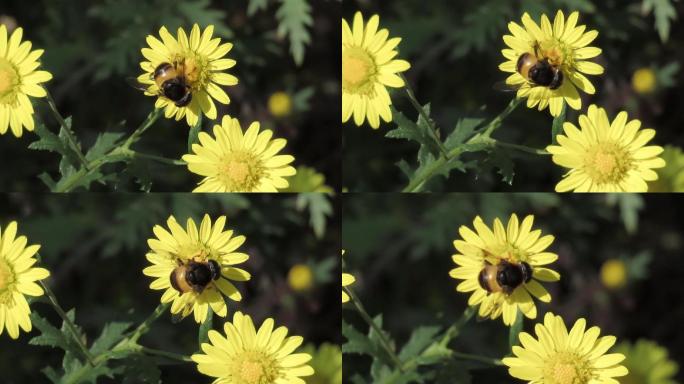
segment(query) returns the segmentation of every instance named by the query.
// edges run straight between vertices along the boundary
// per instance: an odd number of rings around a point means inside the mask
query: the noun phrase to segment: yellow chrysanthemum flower
[[[542,267],[557,260],[558,254],[544,251],[554,242],[554,236],[550,235],[541,236],[541,230],[532,230],[534,215],[528,215],[520,224],[517,215],[512,214],[505,228],[498,218],[494,221],[493,230],[488,227],[478,215],[473,222],[475,231],[463,225],[458,230],[463,240],[455,240],[453,244],[458,252],[451,259],[459,266],[448,273],[453,279],[464,280],[455,288],[459,292],[473,292],[468,301],[469,306],[479,306],[478,316],[495,319],[502,315],[504,324],[511,325],[515,321],[519,310],[528,318],[536,318],[537,310],[532,295],[543,302],[551,302],[551,295],[538,281],[551,282],[558,281],[560,276],[556,271]],[[532,269],[532,275],[508,293],[504,290],[490,291],[480,283],[481,272],[488,266],[499,266],[502,262],[520,266],[526,263]],[[497,278],[497,283],[503,288],[502,282]]]
[[[274,117],[279,118],[285,117],[290,115],[292,111],[292,99],[290,95],[286,92],[279,91],[274,93],[269,97],[268,102],[268,108],[270,112]]]
[[[620,384],[677,384],[675,377],[679,369],[678,364],[669,358],[667,349],[652,341],[646,340],[639,340],[633,344],[627,342],[623,342],[617,345],[614,350],[617,353],[623,354],[627,357],[622,363],[629,371],[628,375],[620,379]]]
[[[205,177],[193,192],[276,192],[280,189],[287,188],[289,184],[286,177],[296,175],[296,169],[288,164],[294,162],[294,157],[290,155],[277,155],[285,146],[287,141],[281,138],[272,140],[272,131],[268,130],[259,132],[260,126],[259,122],[253,122],[244,134],[238,120],[224,115],[221,125],[215,125],[213,131],[215,138],[204,132],[199,133],[200,144],[193,144],[192,148],[193,154],[185,154],[182,159],[187,162],[189,171]]]
[[[299,336],[287,337],[288,329],[282,325],[274,330],[274,319],[267,318],[257,331],[249,315],[244,315],[239,311],[234,314],[233,321],[224,323],[225,336],[215,330],[210,330],[208,334],[210,343],[204,343],[200,346],[204,354],[195,354],[191,356],[192,360],[198,364],[197,368],[199,372],[205,375],[218,378],[213,383],[220,384],[304,384],[302,377],[313,375],[314,371],[311,366],[307,364],[311,359],[311,355],[304,353],[292,353],[303,343],[303,338]]]
[[[345,287],[350,285],[354,283],[356,278],[352,275],[347,273],[342,273],[342,287]],[[343,291],[342,292],[342,303],[347,303],[350,299],[349,295]],[[342,250],[342,256],[344,256],[345,250]]]
[[[146,267],[142,273],[155,279],[150,285],[151,289],[165,291],[160,299],[162,303],[172,302],[171,312],[185,317],[194,312],[195,322],[202,323],[207,319],[209,305],[213,312],[222,317],[227,316],[227,308],[222,294],[234,301],[241,301],[242,295],[230,281],[248,281],[251,277],[250,273],[234,266],[245,262],[250,256],[237,250],[245,241],[245,236],[233,236],[234,230],[224,231],[226,216],[219,217],[213,224],[209,216],[205,215],[198,229],[193,219],[187,219],[186,228],[181,227],[172,215],[167,220],[168,230],[157,224],[153,229],[156,238],[147,239],[151,251],[145,256],[153,265]],[[219,264],[220,274],[200,290],[195,288],[182,292],[172,286],[171,276],[175,269],[190,262],[206,264],[212,261]]]
[[[392,121],[392,116],[390,108],[391,100],[386,87],[399,88],[404,86],[404,81],[396,74],[410,69],[410,65],[407,61],[394,59],[398,53],[396,48],[402,39],[396,38],[388,39],[389,33],[387,29],[379,29],[379,16],[375,15],[370,18],[364,27],[363,15],[358,11],[354,17],[352,28],[350,28],[346,20],[342,19],[342,123],[346,122],[353,116],[355,124],[360,127],[366,119],[373,129],[379,128],[381,118],[386,122]]]
[[[236,60],[224,58],[233,47],[232,43],[221,43],[221,38],[212,38],[214,29],[213,25],[208,26],[202,33],[196,23],[192,29],[189,37],[182,28],[178,28],[177,38],[171,35],[165,27],[161,27],[159,33],[161,40],[151,35],[147,36],[146,40],[150,48],[141,49],[142,54],[147,60],[140,63],[141,68],[146,72],[137,77],[140,83],[147,86],[146,95],[158,97],[154,108],[164,108],[166,118],[174,118],[178,121],[185,117],[187,122],[191,126],[196,125],[201,113],[213,120],[217,118],[217,110],[213,99],[223,104],[228,104],[230,100],[227,94],[220,86],[232,86],[238,83],[236,76],[223,72],[235,66]],[[180,75],[184,77],[192,96],[188,105],[178,106],[171,100],[161,94],[159,86],[155,83],[154,76],[155,70],[163,63],[171,64]]]
[[[599,35],[596,30],[585,32],[587,26],[577,25],[579,12],[573,12],[566,20],[562,11],[558,11],[552,24],[546,15],[541,16],[541,27],[526,12],[522,17],[523,26],[511,21],[508,26],[512,35],[505,35],[503,39],[508,48],[501,51],[507,61],[499,66],[500,70],[512,74],[505,80],[508,85],[519,87],[517,91],[517,98],[527,98],[527,107],[532,108],[537,107],[540,111],[548,107],[554,117],[560,115],[564,102],[577,111],[581,108],[581,99],[576,87],[589,94],[595,94],[595,88],[584,74],[599,75],[603,73],[603,67],[587,60],[596,57],[602,52],[600,48],[588,46]],[[553,68],[560,69],[563,79],[559,87],[553,90],[548,86],[540,86],[524,77],[518,71],[518,61],[524,53],[529,53],[541,61],[546,60]]]
[[[324,343],[317,348],[311,344],[306,345],[301,351],[312,355],[311,366],[315,371],[314,375],[310,376],[305,379],[306,384],[342,384],[343,370],[343,358],[341,349],[339,345]]]
[[[519,333],[519,339],[523,347],[514,346],[512,352],[517,357],[509,357],[502,359],[503,363],[509,367],[509,374],[513,377],[533,383],[556,384],[617,384],[615,377],[625,376],[628,371],[621,363],[626,357],[620,353],[606,354],[616,341],[615,336],[604,336],[599,338],[600,329],[595,326],[585,331],[587,321],[582,318],[577,320],[569,333],[562,318],[547,312],[544,318],[544,323],[535,325],[536,338],[525,332]]]
[[[40,49],[31,51],[32,43],[28,41],[22,42],[23,28],[16,28],[9,38],[6,26],[0,24],[0,135],[7,132],[9,128],[16,137],[22,137],[24,127],[28,131],[34,131],[34,122],[33,118],[34,110],[29,97],[46,98],[46,90],[40,85],[52,79],[52,73],[36,70],[40,65],[39,59],[44,51]]]
[[[619,259],[610,259],[603,264],[600,270],[600,279],[604,286],[610,289],[620,289],[626,285],[628,278],[628,271],[625,262]]]
[[[657,84],[657,78],[655,73],[653,69],[649,68],[640,68],[634,72],[632,79],[632,87],[635,92],[641,94],[649,94],[656,90]]]
[[[19,335],[19,327],[26,332],[32,331],[32,324],[29,316],[31,312],[25,296],[40,296],[44,294],[43,289],[35,282],[49,277],[49,271],[43,268],[31,267],[38,261],[33,257],[40,250],[40,245],[27,245],[27,238],[23,236],[16,237],[17,233],[17,222],[12,222],[5,228],[0,228],[0,334],[6,329],[11,339],[17,339]]]
[[[656,171],[658,175],[657,180],[651,181],[648,182],[648,192],[684,192],[684,151],[680,148],[670,145],[666,145],[663,152],[660,156],[666,163],[665,167],[661,168]]]
[[[304,264],[296,264],[289,270],[287,278],[288,283],[291,289],[297,292],[305,292],[309,290],[313,287],[314,283],[314,277],[312,269],[308,265]]]
[[[656,180],[659,175],[652,169],[664,167],[666,162],[658,156],[664,151],[661,146],[645,146],[654,136],[656,131],[652,129],[640,129],[641,123],[638,119],[629,121],[626,111],[620,112],[611,124],[604,109],[591,104],[587,114],[579,117],[580,131],[573,123],[565,122],[563,128],[565,134],[556,136],[558,145],[547,146],[547,151],[553,154],[553,162],[570,170],[555,187],[556,192],[646,192],[648,187],[646,182]]]

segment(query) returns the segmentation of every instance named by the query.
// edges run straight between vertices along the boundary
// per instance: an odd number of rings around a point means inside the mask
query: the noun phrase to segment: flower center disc
[[[571,49],[569,49],[567,45],[560,41],[554,39],[554,40],[547,41],[540,44],[540,52],[543,58],[548,59],[549,64],[555,67],[562,67],[565,63],[568,67],[572,67],[574,62]]]
[[[7,101],[6,99],[13,94],[16,88],[19,84],[19,77],[17,71],[11,63],[4,59],[0,58],[0,103],[3,103]]]
[[[0,304],[7,304],[12,297],[11,293],[7,294],[9,286],[14,282],[14,274],[10,267],[4,260],[0,260]]]
[[[591,378],[591,374],[586,368],[582,361],[576,356],[572,354],[565,354],[561,353],[547,362],[546,366],[544,368],[544,383],[553,384],[587,384]]]
[[[249,153],[242,153],[238,152],[229,154],[225,157],[219,169],[219,177],[233,190],[252,190],[256,188],[263,174],[263,168],[261,162]]]
[[[278,368],[270,357],[262,353],[251,351],[246,351],[244,355],[233,362],[232,367],[232,376],[236,384],[271,384],[275,382],[278,377]]]
[[[599,183],[616,183],[623,179],[630,168],[631,160],[627,155],[623,149],[613,144],[601,144],[588,153],[585,163],[585,170],[593,180]]]
[[[369,94],[372,90],[372,78],[376,75],[377,69],[374,61],[366,51],[360,48],[354,47],[343,49],[342,58],[342,81],[343,89],[358,94]]]

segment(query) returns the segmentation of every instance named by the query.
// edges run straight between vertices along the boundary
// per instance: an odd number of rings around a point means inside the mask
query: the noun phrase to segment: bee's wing
[[[149,85],[144,84],[140,82],[137,78],[133,77],[128,77],[127,76],[126,81],[129,85],[135,89],[136,89],[147,92],[148,91]]]
[[[517,91],[520,87],[520,85],[512,85],[508,84],[504,81],[498,81],[493,85],[493,89],[503,92],[517,92]]]

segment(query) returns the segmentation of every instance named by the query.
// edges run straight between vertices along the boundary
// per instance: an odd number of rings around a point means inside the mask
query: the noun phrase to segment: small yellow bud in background
[[[657,83],[657,79],[655,73],[652,69],[648,68],[641,68],[634,72],[632,79],[632,86],[635,92],[642,94],[647,94],[651,93],[656,90]]]
[[[627,269],[625,264],[623,261],[616,259],[610,259],[602,265],[600,273],[601,280],[604,286],[610,289],[619,289],[625,286],[627,281]]]
[[[290,270],[288,274],[288,283],[292,290],[298,292],[304,292],[310,290],[313,286],[314,280],[312,271],[310,267],[306,265],[302,264],[298,264],[293,266]]]
[[[274,92],[269,98],[268,103],[268,107],[270,112],[274,117],[278,118],[285,117],[290,115],[292,111],[292,100],[289,94],[285,92]]]

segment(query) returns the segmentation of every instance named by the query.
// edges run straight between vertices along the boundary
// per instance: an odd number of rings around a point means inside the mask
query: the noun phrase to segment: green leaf
[[[93,145],[88,151],[85,156],[87,160],[91,161],[99,158],[103,156],[113,149],[124,134],[122,133],[109,132],[105,132],[98,135],[97,139]]]
[[[281,4],[276,13],[276,17],[279,22],[277,33],[281,37],[289,36],[290,44],[290,51],[297,65],[301,65],[304,59],[305,49],[305,45],[310,42],[310,34],[306,27],[313,26],[313,19],[311,13],[311,7],[306,0],[280,0]]]
[[[557,143],[557,135],[561,134],[563,130],[563,125],[566,119],[567,107],[567,103],[564,102],[560,115],[554,118],[552,126],[551,136],[552,142],[555,146]]]
[[[48,346],[60,348],[66,351],[69,350],[76,351],[76,347],[71,339],[70,339],[63,333],[35,312],[32,312],[30,316],[32,325],[40,331],[40,335],[33,337],[29,342],[30,345]]]
[[[642,11],[647,14],[653,12],[655,19],[655,27],[660,37],[662,42],[666,42],[669,37],[672,21],[677,20],[677,13],[675,8],[671,1],[672,0],[643,0],[642,7]]]
[[[435,158],[439,156],[440,152],[439,147],[432,136],[428,122],[423,119],[420,115],[416,123],[406,118],[404,114],[392,108],[393,120],[398,127],[387,132],[385,136],[386,138],[403,139],[414,141],[422,146],[426,147]],[[429,118],[430,115],[430,105],[429,103],[422,107]]]
[[[251,17],[252,16],[256,13],[261,10],[265,10],[267,8],[268,4],[268,0],[249,0],[249,2],[247,10],[247,15]]]
[[[522,313],[520,311],[516,311],[516,318],[514,322],[511,326],[509,332],[509,347],[511,348],[515,345],[519,344],[518,336],[522,330],[524,321]]]
[[[208,332],[213,329],[213,315],[214,313],[210,305],[208,308],[207,320],[202,323],[199,328],[198,337],[198,345],[209,342]]]
[[[89,351],[94,355],[100,354],[108,350],[123,339],[125,331],[133,324],[129,322],[110,322],[105,325],[100,335],[93,343]]]
[[[446,139],[444,144],[447,150],[451,150],[466,142],[470,137],[472,137],[477,128],[485,121],[481,118],[463,118],[459,119],[453,131],[449,135]]]
[[[374,357],[379,355],[378,350],[379,346],[373,343],[368,337],[357,330],[351,325],[342,320],[342,335],[348,340],[342,346],[342,352],[349,354],[365,354]]]
[[[234,32],[229,28],[225,21],[226,19],[226,15],[225,11],[217,9],[212,9],[212,4],[211,0],[197,0],[193,1],[185,1],[173,2],[178,8],[178,13],[188,20],[188,25],[196,23],[202,28],[212,24],[216,34],[226,38],[231,38],[234,36]],[[186,30],[187,34],[191,31]]]
[[[297,209],[301,211],[308,207],[310,218],[310,223],[317,238],[322,238],[325,232],[326,226],[326,218],[332,215],[333,211],[329,195],[321,193],[301,193],[297,195],[296,205]]]
[[[122,384],[157,384],[161,383],[161,372],[159,369],[155,360],[144,355],[134,355],[123,361],[124,372]]]
[[[507,150],[500,148],[495,148],[490,151],[487,159],[486,160],[487,165],[495,168],[501,177],[503,182],[507,184],[512,185],[515,173],[514,168],[514,163],[511,158]]]
[[[305,111],[310,109],[310,105],[309,102],[311,98],[315,93],[315,89],[312,85],[299,90],[292,97],[292,102],[293,106],[296,111]]]
[[[399,355],[400,360],[404,361],[408,359],[416,357],[420,354],[432,343],[434,336],[440,333],[441,327],[437,326],[420,326],[414,330],[408,342],[403,347]]]

